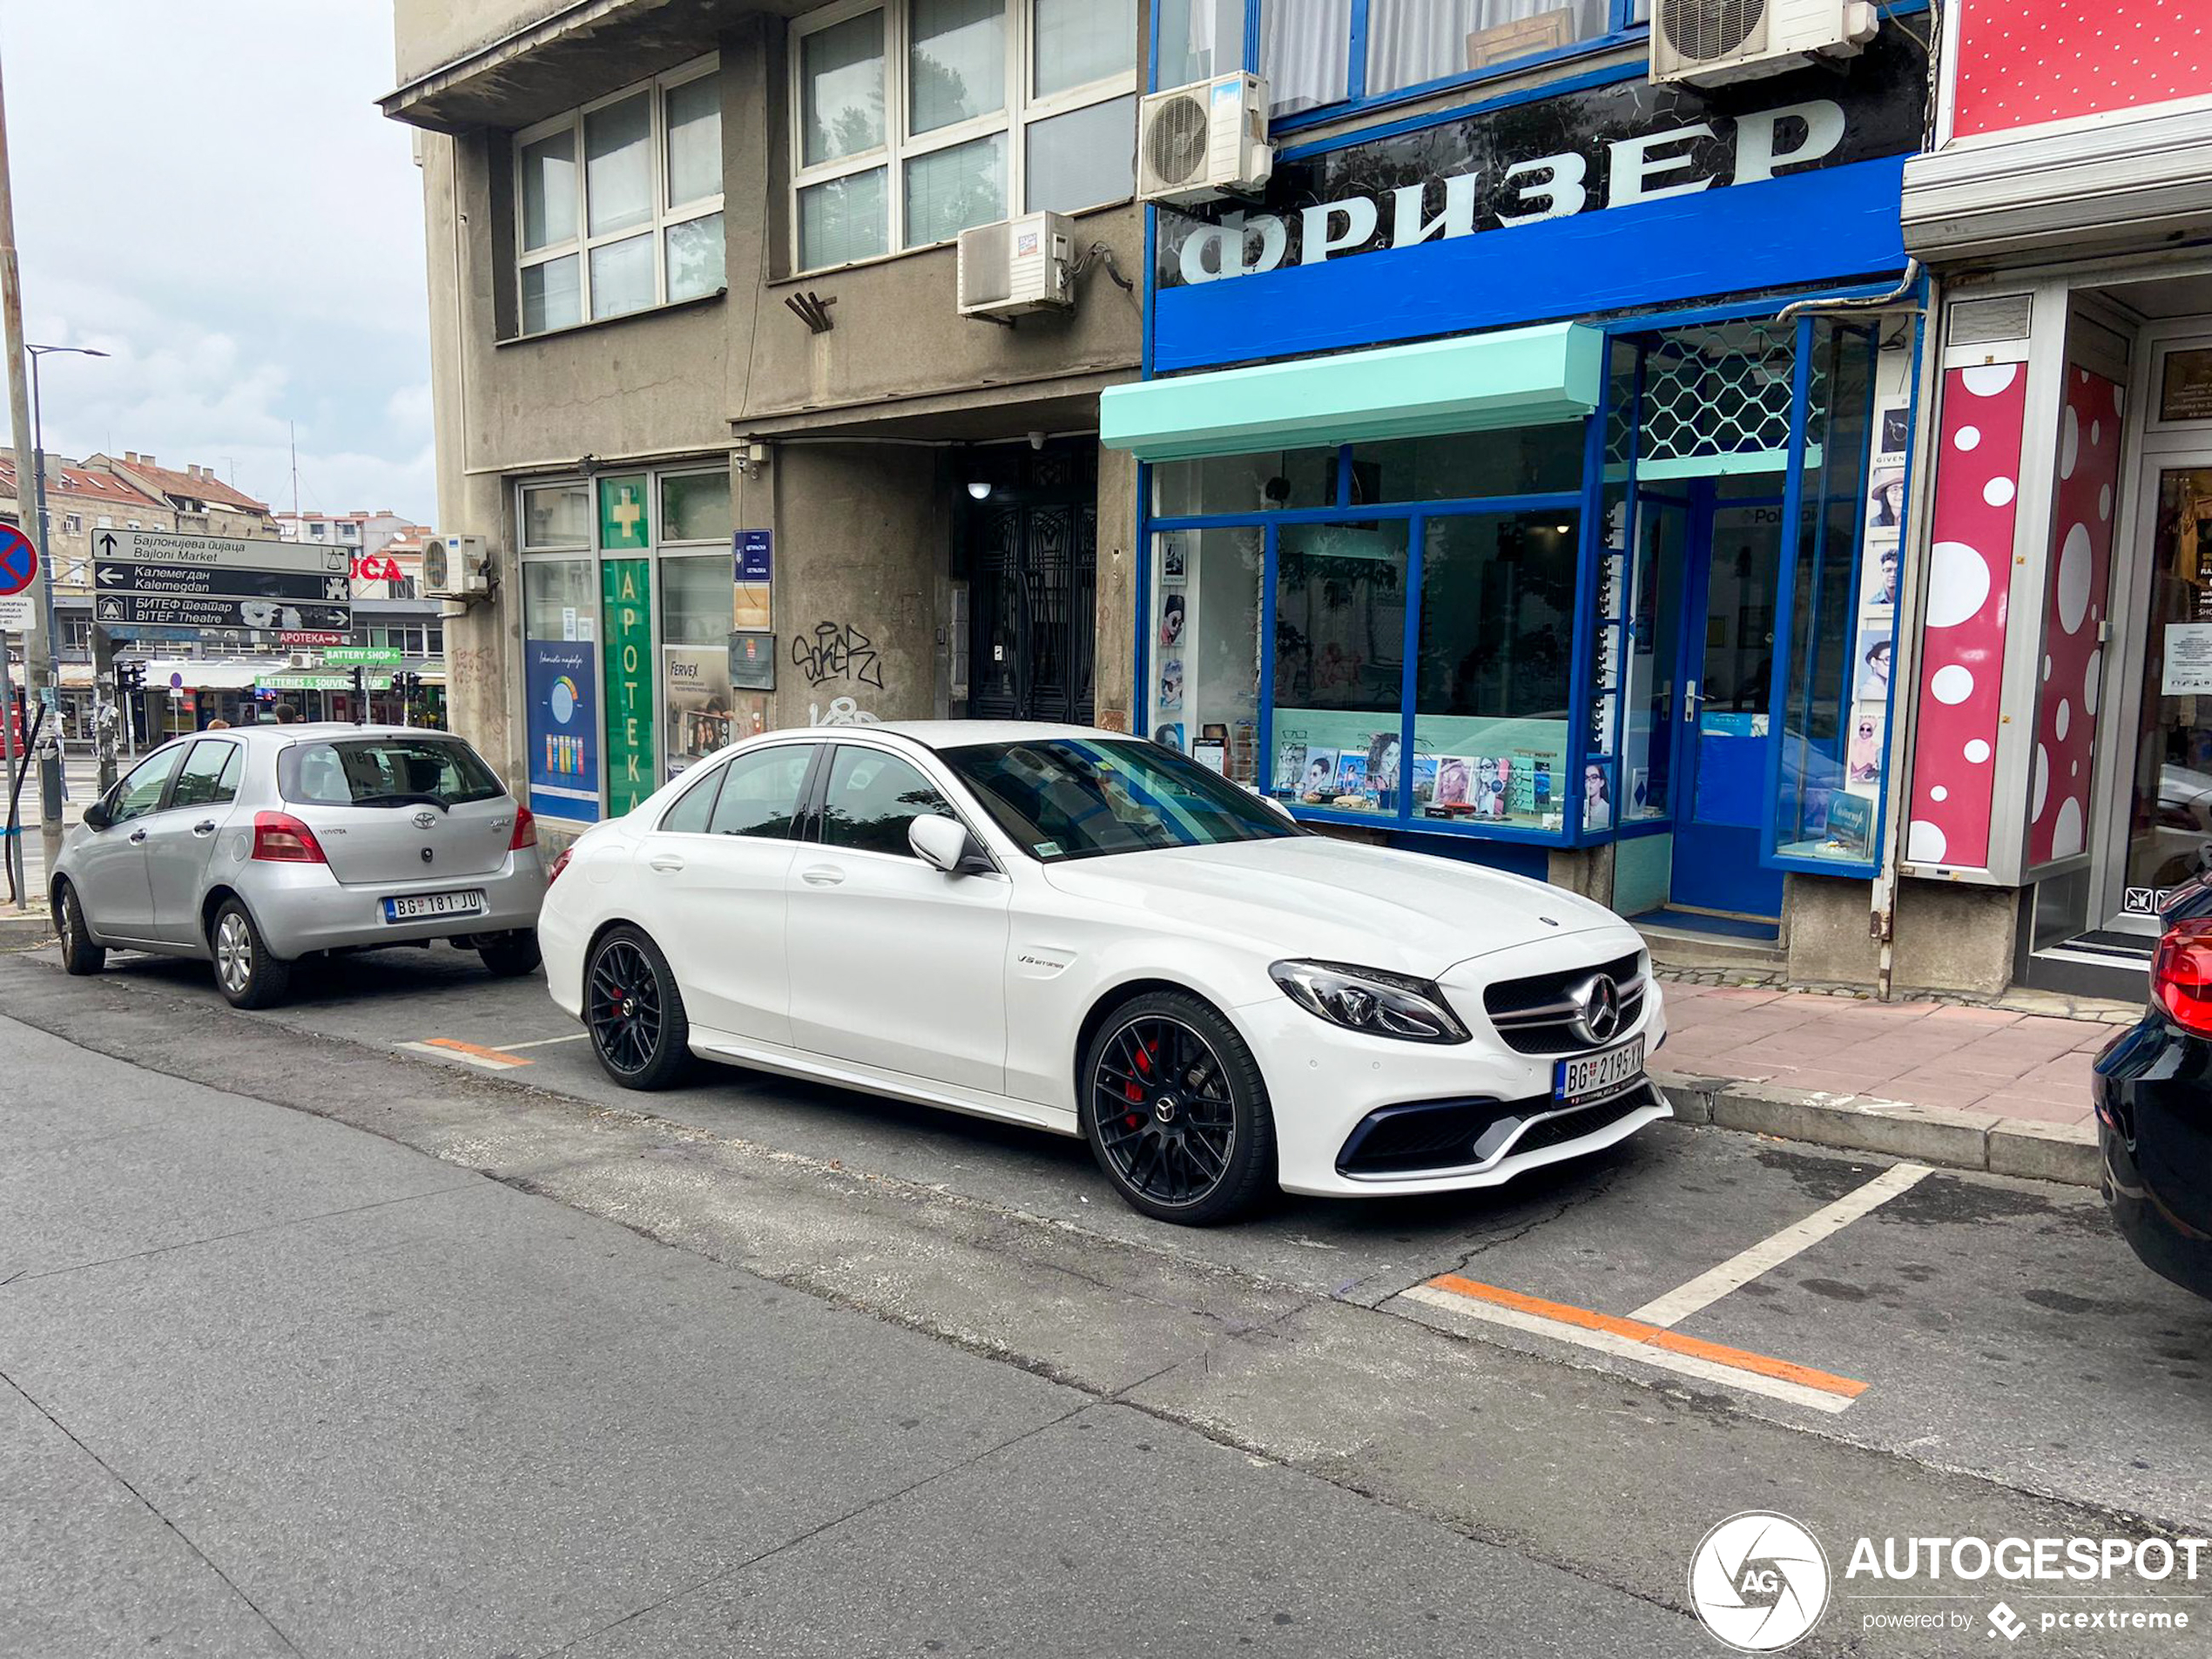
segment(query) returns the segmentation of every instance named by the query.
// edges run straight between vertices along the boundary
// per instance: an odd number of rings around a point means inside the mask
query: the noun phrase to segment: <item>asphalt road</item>
[[[255,1016],[228,1010],[196,966],[123,958],[99,981],[68,981],[46,952],[0,960],[0,1653],[1723,1653],[1689,1611],[1687,1564],[1707,1527],[1753,1507],[1804,1521],[1831,1558],[1834,1602],[1799,1653],[2008,1651],[1983,1621],[2000,1596],[2029,1622],[2022,1653],[2206,1652],[2200,1633],[2042,1629],[2040,1622],[2124,1590],[2128,1607],[2212,1615],[2194,1583],[1892,1586],[1844,1573],[1857,1537],[2149,1536],[2212,1533],[2211,1307],[2147,1276],[2109,1231],[2093,1194],[1828,1154],[1716,1130],[1662,1126],[1611,1154],[1482,1196],[1350,1204],[1287,1199],[1247,1226],[1199,1233],[1151,1224],[1114,1201],[1080,1144],[731,1070],[651,1098],[608,1086],[536,980],[502,984],[445,949],[361,956],[315,973],[293,1007]],[[1629,1315],[1725,1367],[1602,1339]],[[1931,1608],[1960,1622],[1906,1635],[1868,1621]]]

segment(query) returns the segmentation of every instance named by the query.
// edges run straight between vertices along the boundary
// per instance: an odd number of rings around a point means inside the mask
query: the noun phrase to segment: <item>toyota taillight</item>
[[[558,879],[568,866],[573,854],[573,847],[563,849],[556,857],[549,869],[547,879],[549,887]]]
[[[327,859],[313,831],[303,821],[289,813],[265,811],[255,813],[251,858],[258,860],[326,864]]]
[[[2179,921],[2165,932],[2159,943],[2151,974],[2152,997],[2175,1022],[2195,1035],[2212,1036],[2212,918]]]
[[[537,841],[535,816],[528,807],[518,804],[509,850],[513,851],[535,846]]]

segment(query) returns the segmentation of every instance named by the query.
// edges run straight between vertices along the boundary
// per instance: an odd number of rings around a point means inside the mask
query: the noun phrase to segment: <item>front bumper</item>
[[[320,952],[535,929],[545,889],[543,867],[536,847],[509,851],[499,869],[489,873],[383,884],[340,884],[325,866],[266,862],[245,865],[232,881],[241,892],[272,954],[287,960]],[[388,896],[481,889],[487,905],[481,913],[387,923],[383,919],[382,900]]]
[[[1237,1008],[1235,1017],[1265,1077],[1274,1118],[1281,1186],[1289,1192],[1319,1196],[1372,1196],[1467,1190],[1496,1186],[1531,1170],[1598,1151],[1674,1113],[1662,1093],[1645,1077],[1624,1112],[1593,1113],[1587,1134],[1565,1116],[1581,1109],[1548,1106],[1555,1056],[1517,1053],[1482,1027],[1471,1042],[1438,1046],[1366,1036],[1330,1025],[1284,996]],[[1345,1148],[1372,1115],[1394,1108],[1444,1101],[1492,1103],[1526,1121],[1498,1150],[1482,1157],[1474,1124],[1465,1150],[1440,1153],[1436,1165],[1415,1170],[1354,1174],[1345,1168]],[[1643,1035],[1648,1064],[1665,1035],[1663,1004],[1655,985],[1637,1022],[1615,1041]]]
[[[2094,1090],[2107,1202],[2120,1231],[2145,1266],[2200,1296],[2212,1298],[2212,1042],[2182,1033],[2155,1010],[2107,1044],[2095,1062]]]

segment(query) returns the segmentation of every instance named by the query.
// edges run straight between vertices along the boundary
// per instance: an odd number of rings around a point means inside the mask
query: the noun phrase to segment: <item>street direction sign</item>
[[[401,653],[392,648],[341,645],[325,649],[322,653],[324,663],[333,665],[393,665],[401,662]]]
[[[350,632],[352,625],[347,554],[344,549],[159,531],[103,529],[93,535],[94,621],[104,626]]]
[[[350,599],[350,584],[345,577],[309,572],[223,567],[102,563],[96,567],[94,587],[97,592],[154,593],[246,598],[302,599],[343,604]]]
[[[201,631],[196,628],[168,626],[138,626],[104,624],[105,631],[116,643],[142,643],[189,644],[202,638]]]
[[[353,616],[349,606],[225,597],[125,592],[100,594],[95,600],[95,619],[99,624],[151,625],[172,628],[350,631]]]
[[[348,573],[349,557],[345,549],[266,540],[219,537],[165,531],[99,529],[93,534],[95,568],[101,564],[180,565],[265,570],[303,571],[344,577]]]
[[[39,566],[37,548],[21,530],[12,526],[0,526],[0,597],[21,594],[35,579]]]
[[[280,631],[277,637],[279,644],[287,647],[324,647],[346,645],[348,636],[343,633],[326,631]]]

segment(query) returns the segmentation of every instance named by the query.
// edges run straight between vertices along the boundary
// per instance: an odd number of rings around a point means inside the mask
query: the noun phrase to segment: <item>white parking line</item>
[[[1928,1167],[1903,1162],[1799,1222],[1784,1228],[1716,1266],[1634,1311],[1629,1318],[1662,1328],[1672,1326],[1839,1231],[1910,1188],[1932,1172]]]
[[[590,1034],[586,1032],[578,1032],[570,1035],[506,1045],[496,1045],[497,1052],[510,1053],[548,1046],[586,1040]]]

